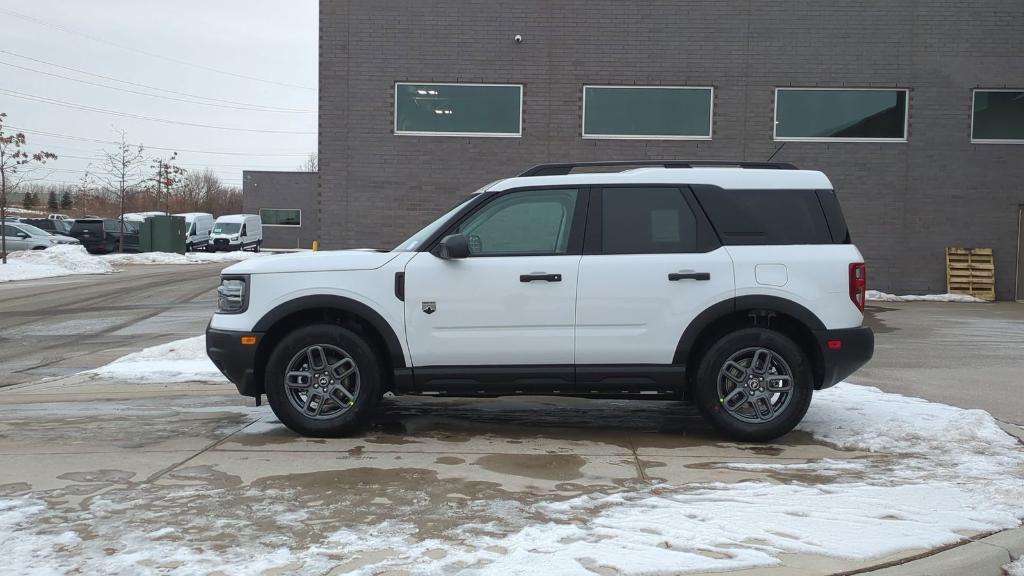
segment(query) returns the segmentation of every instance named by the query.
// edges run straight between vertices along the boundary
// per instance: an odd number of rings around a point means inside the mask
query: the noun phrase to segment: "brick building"
[[[897,293],[945,292],[944,247],[994,247],[999,298],[1012,298],[1017,282],[1020,212],[1024,199],[1024,85],[1024,3],[1019,0],[821,1],[682,0],[639,2],[616,0],[531,0],[512,2],[477,0],[382,0],[376,3],[321,0],[318,213],[324,247],[391,247],[480,186],[540,162],[621,159],[777,160],[824,171],[835,184],[856,242],[868,259],[871,287]]]

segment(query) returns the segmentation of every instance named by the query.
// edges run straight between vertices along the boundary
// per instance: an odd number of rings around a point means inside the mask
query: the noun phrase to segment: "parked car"
[[[200,248],[205,250],[209,249],[210,241],[210,237],[214,224],[213,214],[193,212],[194,213],[185,213],[175,214],[175,216],[183,217],[186,222],[186,250],[190,252]]]
[[[210,238],[212,250],[217,251],[230,251],[250,249],[259,253],[262,242],[262,222],[260,216],[248,214],[224,215],[216,219]]]
[[[73,238],[55,235],[27,223],[6,221],[2,224],[3,228],[2,232],[5,237],[6,246],[8,252],[23,250],[42,250],[56,245],[67,244],[79,244],[79,241]]]
[[[71,220],[71,219],[68,215],[62,214],[52,213],[48,215],[48,219],[53,220]]]
[[[642,161],[542,165],[487,186],[389,252],[349,251],[298,254],[240,262],[222,271],[217,310],[207,330],[207,354],[242,394],[260,399],[265,393],[278,419],[294,431],[308,436],[335,436],[352,432],[365,420],[383,393],[486,397],[525,394],[647,399],[690,400],[721,433],[741,441],[769,441],[792,430],[805,414],[813,392],[836,384],[872,358],[874,333],[862,324],[866,292],[866,264],[851,238],[831,182],[822,172],[799,170],[789,164]],[[574,168],[656,165],[613,173],[574,173]]]
[[[121,221],[117,219],[79,219],[74,221],[70,232],[73,237],[78,239],[89,253],[101,254],[119,252],[140,252],[140,246],[139,229],[135,223],[124,221],[124,235],[122,239]],[[123,251],[119,249],[123,242]]]
[[[72,221],[70,220],[47,218],[48,219],[36,218],[20,218],[18,221],[32,225],[51,234],[63,236],[70,238],[70,232]]]

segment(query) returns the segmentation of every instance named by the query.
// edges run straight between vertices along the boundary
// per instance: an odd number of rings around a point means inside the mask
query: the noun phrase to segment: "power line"
[[[180,59],[155,53],[103,39],[54,23],[5,8],[0,8],[0,12],[69,34],[79,36],[100,43],[163,60],[220,74],[242,79],[291,88],[313,91],[317,88],[250,76],[195,63]]]
[[[10,90],[0,89],[0,94],[19,99],[74,109],[120,117],[142,120],[166,124],[217,130],[256,133],[299,135],[315,135],[317,132],[303,131],[269,130],[229,127],[171,120],[111,110],[68,102]]]
[[[80,74],[127,85],[196,99],[257,109],[276,112],[303,113],[315,113],[315,110],[277,107],[208,97],[149,85],[125,80],[110,76],[87,71],[54,63],[12,52],[8,50],[0,49],[0,53],[33,62]],[[83,83],[92,84],[87,81],[16,65],[8,63],[0,62],[5,65]],[[93,84],[113,89],[119,88],[98,84]]]
[[[300,113],[309,114],[313,111],[305,111],[279,110],[221,104],[154,94],[112,86],[34,69],[0,61],[1,65],[65,80],[121,92],[161,99],[198,105],[255,112],[284,113],[291,114]]]
[[[310,154],[306,152],[282,153],[257,153],[241,152],[211,151],[147,145],[127,143],[128,146],[135,147],[143,146],[148,149],[175,152],[217,155],[261,157],[306,157]],[[13,130],[36,135],[61,139],[111,145],[121,145],[123,142],[106,140],[48,132],[19,127],[7,124],[6,127]]]
[[[210,168],[230,168],[253,169],[282,169],[286,170],[294,167],[276,166],[262,166],[255,164],[227,164],[205,163],[184,163],[176,162],[175,164],[185,167]],[[106,159],[101,156],[82,156],[67,154],[58,154],[60,159],[66,158],[82,160],[97,161],[102,161]]]

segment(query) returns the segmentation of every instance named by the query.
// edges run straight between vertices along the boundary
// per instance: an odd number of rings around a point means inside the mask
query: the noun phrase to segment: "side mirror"
[[[466,236],[462,234],[453,234],[443,238],[438,245],[435,251],[436,256],[443,259],[462,259],[470,256],[469,242]]]
[[[29,234],[22,232],[21,232],[17,234],[17,237],[21,239],[27,239],[31,236]]]

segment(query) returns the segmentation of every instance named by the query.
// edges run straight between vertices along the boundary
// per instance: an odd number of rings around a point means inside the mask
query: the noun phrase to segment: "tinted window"
[[[1024,91],[991,91],[977,90],[974,94],[972,133],[972,139],[976,140],[1007,141],[1024,141]]]
[[[576,189],[516,192],[503,196],[485,205],[459,226],[458,231],[468,236],[471,255],[507,255],[511,254],[550,255],[567,253],[569,238],[577,196]]]
[[[3,225],[3,235],[8,237],[12,237],[17,236],[23,233],[20,229],[12,225]]]
[[[776,245],[799,244],[829,244],[833,243],[826,219],[816,193],[812,190],[724,190],[716,188],[696,186],[693,190],[725,245]]]
[[[90,231],[92,233],[101,233],[102,231],[103,222],[98,220],[92,220],[88,221],[76,221],[72,226],[72,232],[80,232],[86,230]]]
[[[234,234],[238,233],[241,227],[241,223],[223,222],[219,222],[214,224],[213,233],[220,234]]]
[[[679,189],[657,187],[653,188],[607,188],[602,191],[602,252],[606,254],[639,254],[684,253],[697,251],[697,226],[695,218]]]
[[[395,133],[419,134],[458,135],[468,134],[518,136],[521,131],[521,109],[522,85],[426,84],[397,83],[395,89]]]
[[[589,137],[682,138],[711,138],[712,88],[657,87],[609,87],[587,86],[584,90],[584,119],[583,136]]]
[[[884,139],[903,140],[906,136],[907,90],[833,90],[811,89],[778,89],[776,95],[775,139]]]
[[[269,226],[301,226],[301,211],[297,209],[260,209],[259,213],[262,223]]]

